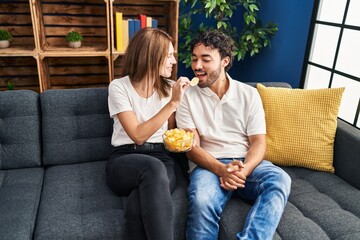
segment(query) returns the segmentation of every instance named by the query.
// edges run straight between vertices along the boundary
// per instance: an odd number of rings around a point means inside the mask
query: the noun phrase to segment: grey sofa
[[[41,94],[25,90],[0,92],[0,240],[12,239],[128,239],[124,226],[123,207],[128,198],[116,196],[107,186],[105,175],[105,163],[111,151],[110,141],[113,123],[109,117],[107,106],[107,88],[95,89],[49,90]],[[292,190],[290,198],[274,239],[352,239],[360,239],[360,131],[339,120],[336,136],[334,162],[337,174],[327,173],[292,167],[283,168],[292,176]],[[187,199],[186,190],[187,184],[185,155],[176,155],[178,164],[176,169],[177,177],[177,186],[173,194],[175,218],[175,239],[184,240],[187,214]],[[235,239],[235,233],[241,229],[246,215],[252,203],[234,197],[227,206],[221,219],[219,239]]]

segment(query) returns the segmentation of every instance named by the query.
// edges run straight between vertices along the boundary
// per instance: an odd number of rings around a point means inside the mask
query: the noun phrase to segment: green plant
[[[9,80],[7,83],[7,89],[10,90],[14,90],[15,88],[15,86],[13,82]]]
[[[68,32],[65,38],[67,40],[65,41],[71,42],[75,42],[83,40],[83,36],[78,32],[74,30],[69,32]]]
[[[13,40],[13,38],[10,32],[6,30],[0,30],[0,41],[4,40],[8,40],[9,41]]]
[[[182,9],[188,9],[188,12],[181,14],[180,18],[179,31],[180,38],[183,42],[179,44],[179,60],[188,67],[191,65],[191,59],[192,55],[190,51],[190,46],[189,44],[195,36],[200,32],[206,31],[210,29],[217,29],[231,36],[234,40],[236,48],[234,53],[235,57],[238,61],[243,60],[248,53],[251,56],[259,53],[263,47],[270,46],[270,39],[278,30],[277,24],[272,23],[268,23],[264,26],[262,25],[257,13],[259,10],[260,4],[258,0],[181,0]],[[235,10],[238,11],[243,10],[243,17],[244,23],[241,30],[231,26],[230,20],[231,21]],[[201,14],[205,14],[206,19],[210,19],[210,24],[206,25],[202,22],[197,29],[194,29],[192,16]]]

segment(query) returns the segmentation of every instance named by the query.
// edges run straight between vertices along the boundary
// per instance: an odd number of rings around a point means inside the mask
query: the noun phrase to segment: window
[[[303,87],[307,89],[328,88],[345,87],[341,105],[339,111],[339,117],[354,126],[360,129],[360,119],[359,115],[360,109],[360,15],[358,11],[360,8],[360,0],[316,0],[314,6],[314,11],[309,38],[308,51],[305,58],[303,77]]]

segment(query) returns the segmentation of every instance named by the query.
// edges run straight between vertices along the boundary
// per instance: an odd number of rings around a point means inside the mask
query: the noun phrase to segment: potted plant
[[[221,0],[217,1],[209,0],[181,0],[181,9],[185,9],[180,16],[179,31],[179,35],[182,41],[179,45],[179,60],[188,67],[191,65],[192,57],[189,44],[194,37],[198,32],[202,32],[211,29],[217,29],[229,35],[234,39],[236,48],[234,54],[237,60],[243,60],[248,53],[251,56],[259,53],[263,48],[270,45],[270,40],[278,30],[277,26],[278,25],[270,22],[265,25],[262,24],[258,15],[257,14],[260,8],[260,4],[259,0]],[[242,12],[243,24],[240,24],[241,29],[232,26],[231,23],[234,11],[238,11]],[[210,24],[198,23],[195,25],[193,21],[193,16],[197,16],[200,14],[204,15],[206,19],[210,20]]]
[[[78,32],[75,30],[68,32],[65,38],[68,43],[69,47],[75,48],[79,48],[81,45],[81,41],[83,40],[83,36]]]
[[[13,38],[10,32],[6,30],[0,30],[0,49],[6,48],[9,47],[10,43],[11,42]]]
[[[10,79],[7,83],[7,90],[14,90],[15,89],[15,85]]]

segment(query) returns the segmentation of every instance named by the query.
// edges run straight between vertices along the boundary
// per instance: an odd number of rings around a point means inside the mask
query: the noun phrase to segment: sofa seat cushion
[[[127,239],[127,235],[124,227],[125,221],[123,215],[127,198],[115,195],[107,186],[105,169],[106,165],[106,161],[92,162],[68,165],[61,165],[48,167],[45,172],[43,191],[35,234],[35,239],[99,239]],[[186,184],[180,182],[177,186],[183,186],[176,192],[174,200],[178,206],[174,213],[182,215],[175,217],[178,219],[176,224],[180,226],[185,226],[186,220],[186,206],[182,203],[186,197]],[[184,227],[179,227],[178,233],[181,234],[186,231]]]
[[[35,239],[125,239],[123,229],[119,226],[122,226],[123,203],[122,199],[116,196],[106,185],[105,170],[105,161],[97,162],[68,165],[63,165],[48,167],[45,171],[43,191],[42,196],[35,233]]]
[[[4,240],[23,239],[32,239],[33,235],[40,198],[43,179],[44,169],[40,168],[30,168],[6,170],[0,170],[0,239]]]
[[[297,240],[310,239],[314,240],[335,239],[360,239],[360,207],[359,203],[360,195],[360,191],[353,187],[337,176],[331,173],[315,171],[303,168],[291,167],[282,167],[292,177],[292,186],[289,200],[279,225],[274,239],[286,239]],[[248,212],[252,204],[251,202],[246,202],[237,197],[233,197],[225,209],[221,219],[220,232],[220,239],[235,239],[236,232],[241,230]]]

